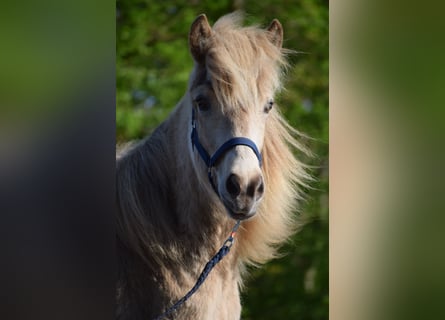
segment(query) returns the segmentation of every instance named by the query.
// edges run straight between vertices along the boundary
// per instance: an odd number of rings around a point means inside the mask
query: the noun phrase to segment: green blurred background
[[[284,27],[284,47],[300,52],[290,57],[292,66],[287,74],[284,91],[277,96],[276,100],[289,122],[300,131],[312,138],[304,141],[316,156],[310,159],[298,154],[302,161],[312,166],[312,175],[317,179],[310,190],[305,190],[307,200],[301,204],[301,210],[297,213],[305,225],[282,250],[283,256],[258,269],[252,269],[242,296],[243,311],[241,319],[328,319],[328,311],[328,128],[328,1],[314,0],[288,1],[284,0],[264,1],[223,0],[219,1],[178,1],[118,0],[116,14],[116,39],[117,43],[116,70],[116,138],[118,143],[144,137],[165,119],[185,92],[193,62],[188,50],[188,32],[194,17],[204,12],[212,25],[220,16],[236,10],[246,11],[245,24],[257,23],[266,27],[273,18],[278,18]]]

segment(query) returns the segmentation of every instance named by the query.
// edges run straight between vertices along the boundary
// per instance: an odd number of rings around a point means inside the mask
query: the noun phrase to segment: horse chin
[[[257,212],[249,213],[236,213],[232,211],[228,210],[228,213],[230,217],[236,220],[246,220],[252,218],[256,213]]]
[[[251,218],[256,215],[256,210],[252,208],[250,211],[243,211],[235,210],[228,204],[222,198],[222,201],[226,209],[228,214],[232,219],[239,220],[246,220]]]

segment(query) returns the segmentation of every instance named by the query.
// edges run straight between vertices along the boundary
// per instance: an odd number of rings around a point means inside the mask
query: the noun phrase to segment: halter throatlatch
[[[259,162],[260,168],[262,164],[262,157],[255,143],[251,140],[247,138],[243,137],[235,137],[230,139],[221,145],[215,152],[211,157],[200,142],[198,134],[196,127],[195,110],[192,108],[192,130],[191,137],[192,147],[196,147],[199,154],[205,163],[207,167],[209,180],[215,192],[219,194],[212,178],[212,169],[217,161],[225,152],[234,147],[239,145],[243,145],[248,147],[252,149],[256,156]]]

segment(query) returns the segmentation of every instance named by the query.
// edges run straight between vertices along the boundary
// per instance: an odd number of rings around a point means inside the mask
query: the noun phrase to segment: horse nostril
[[[262,195],[264,191],[264,185],[263,180],[261,176],[258,176],[258,177],[252,180],[249,184],[247,190],[247,195],[252,198],[260,198]]]
[[[226,188],[229,193],[232,197],[235,197],[239,195],[241,190],[240,185],[239,178],[235,174],[231,174],[228,178],[226,182]]]
[[[261,182],[257,189],[257,193],[258,197],[261,197],[263,195],[264,191],[264,184],[262,179],[261,178]]]

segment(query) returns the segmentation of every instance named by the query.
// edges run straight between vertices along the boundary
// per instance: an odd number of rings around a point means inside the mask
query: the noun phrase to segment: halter
[[[218,196],[219,196],[217,189],[213,181],[211,171],[218,159],[228,150],[238,145],[243,145],[251,148],[254,152],[259,162],[261,168],[262,160],[261,154],[253,141],[244,137],[237,137],[229,139],[218,148],[211,157],[200,142],[199,139],[196,127],[195,111],[193,108],[192,113],[192,128],[191,139],[192,147],[197,149],[199,154],[205,163],[208,169],[208,177],[211,185]],[[220,262],[229,252],[235,240],[235,236],[241,222],[241,220],[237,220],[229,236],[220,249],[209,261],[204,268],[195,284],[189,292],[161,314],[154,320],[161,320],[168,316],[179,308],[184,303],[196,292],[206,279],[209,274],[216,264]]]
[[[212,175],[212,169],[217,161],[225,152],[234,147],[239,145],[243,145],[248,147],[252,149],[256,156],[259,162],[260,168],[262,164],[262,157],[255,143],[251,140],[247,138],[243,137],[235,137],[230,139],[224,143],[216,150],[211,157],[200,142],[196,126],[195,110],[192,108],[192,129],[191,138],[192,148],[196,147],[199,154],[205,163],[207,167],[208,173],[208,177],[211,185],[215,192],[219,195],[219,194],[213,180]]]

